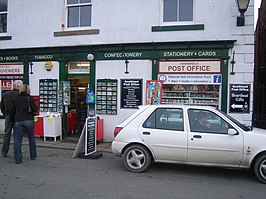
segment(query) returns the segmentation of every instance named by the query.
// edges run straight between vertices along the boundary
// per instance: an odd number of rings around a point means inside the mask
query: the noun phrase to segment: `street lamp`
[[[238,9],[240,13],[240,17],[237,17],[237,26],[244,26],[245,24],[245,19],[244,14],[248,8],[248,7],[250,0],[236,0],[237,2]]]

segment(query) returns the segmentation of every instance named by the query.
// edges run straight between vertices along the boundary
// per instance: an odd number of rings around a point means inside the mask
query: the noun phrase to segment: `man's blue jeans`
[[[5,115],[5,128],[3,140],[2,150],[2,154],[4,157],[7,156],[9,150],[10,142],[12,131],[14,124],[15,123],[11,122],[11,116],[9,115]]]
[[[22,146],[22,142],[24,133],[27,133],[29,142],[30,157],[31,159],[35,159],[37,157],[36,144],[34,134],[34,121],[32,120],[24,120],[26,121],[21,121],[15,122],[14,142],[14,156],[16,163],[21,163],[22,161],[22,152],[21,150]]]

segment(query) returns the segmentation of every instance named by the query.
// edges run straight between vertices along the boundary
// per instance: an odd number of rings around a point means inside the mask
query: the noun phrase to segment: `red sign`
[[[12,88],[12,80],[2,80],[2,90],[11,90]]]

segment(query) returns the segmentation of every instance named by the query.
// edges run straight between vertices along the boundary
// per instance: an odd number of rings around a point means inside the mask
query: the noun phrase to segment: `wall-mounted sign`
[[[161,80],[147,80],[146,85],[146,104],[161,104],[162,100],[162,87],[163,81]]]
[[[2,82],[2,90],[12,90],[12,80],[2,80],[1,84]]]
[[[23,75],[23,64],[15,63],[6,63],[4,64],[0,64],[0,76],[7,76],[5,75],[14,76]]]
[[[14,62],[21,61],[23,58],[20,56],[0,56],[0,62]]]
[[[142,105],[142,97],[143,91],[142,93],[143,88],[142,84],[143,80],[141,79],[121,79],[121,108],[130,109],[134,108],[138,108],[139,105]]]
[[[47,71],[51,71],[53,67],[53,63],[50,61],[46,61],[44,64],[44,66],[46,70]]]
[[[170,60],[168,61],[159,61],[159,73],[166,73],[170,74],[183,73],[192,74],[190,73],[197,74],[208,74],[212,73],[213,74],[217,73],[221,73],[221,61],[219,60],[174,60]]]
[[[70,104],[70,81],[63,81],[62,84],[63,100],[63,105],[65,106],[69,106]]]
[[[222,82],[222,75],[220,74],[181,74],[183,75],[175,74],[159,74],[158,77],[158,79],[163,81],[164,84],[221,84]]]
[[[250,84],[231,84],[230,87],[230,107],[229,112],[234,113],[250,113]]]
[[[203,58],[210,57],[220,57],[221,52],[218,50],[180,50],[176,51],[160,51],[159,54],[160,57],[171,58],[188,58],[199,57]]]

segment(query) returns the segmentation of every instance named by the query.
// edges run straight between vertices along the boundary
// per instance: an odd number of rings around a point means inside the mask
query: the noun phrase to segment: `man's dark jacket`
[[[0,107],[1,109],[1,111],[4,116],[6,115],[10,115],[11,113],[12,106],[15,100],[18,96],[19,92],[17,89],[13,89],[13,90],[6,92],[2,98]]]

